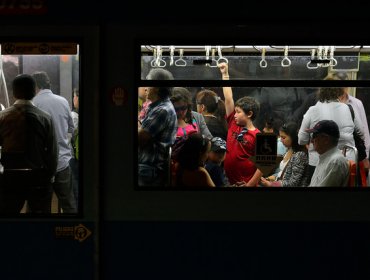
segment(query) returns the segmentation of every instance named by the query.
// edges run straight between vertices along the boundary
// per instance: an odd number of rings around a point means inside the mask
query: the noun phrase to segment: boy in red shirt
[[[254,126],[253,122],[260,110],[259,104],[254,98],[248,97],[243,97],[237,100],[234,105],[233,95],[231,87],[223,87],[223,91],[225,100],[226,118],[228,123],[227,148],[226,157],[224,161],[224,169],[231,185],[242,186],[249,186],[253,187],[257,186],[262,174],[260,170],[256,168],[255,164],[248,157],[255,155],[256,135],[260,130]],[[228,67],[228,63],[220,63],[219,68],[221,72],[223,80],[229,80]]]

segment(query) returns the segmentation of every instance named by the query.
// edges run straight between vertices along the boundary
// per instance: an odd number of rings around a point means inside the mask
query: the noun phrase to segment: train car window
[[[80,56],[78,43],[70,42],[2,42],[1,46],[0,67],[0,103],[2,107],[0,118],[0,146],[2,146],[0,161],[3,169],[0,176],[1,184],[1,215],[41,216],[58,215],[75,215],[79,213],[80,190],[78,165],[80,152],[79,145],[79,126]],[[34,79],[36,87],[36,94],[31,100],[14,97],[13,90],[13,81],[25,73]],[[31,105],[47,113],[51,120],[54,128],[54,133],[46,137],[46,132],[49,126],[44,125],[45,119],[40,117],[39,111],[34,111],[22,106]],[[16,135],[28,135],[22,143],[19,138],[15,138],[8,133],[12,125],[14,131],[22,129],[22,115],[27,120],[26,133]],[[41,149],[48,150],[46,154],[32,153],[29,144],[23,144],[31,139],[34,145],[33,149],[36,151]],[[40,144],[40,135],[48,139],[54,135],[56,149],[51,149],[49,140],[45,140]],[[14,121],[9,121],[8,115],[12,115],[15,108],[23,108],[26,115],[14,113]],[[54,167],[51,158],[47,159],[53,152],[56,157]],[[38,120],[35,125],[31,125],[31,114]],[[36,192],[43,193],[36,196]],[[45,146],[41,148],[36,145]]]
[[[370,88],[368,72],[370,47],[362,46],[202,46],[141,45],[141,74],[138,84],[138,161],[136,173],[138,188],[169,187],[178,187],[195,190],[191,187],[222,186],[226,187],[249,186],[248,182],[239,183],[238,178],[245,178],[234,169],[249,167],[242,164],[231,163],[225,156],[216,163],[211,157],[212,152],[222,150],[229,154],[230,129],[233,129],[231,114],[237,106],[244,106],[237,102],[244,97],[250,97],[259,104],[259,110],[252,119],[253,125],[261,134],[272,133],[277,137],[270,142],[273,147],[267,157],[262,157],[261,148],[269,141],[267,137],[255,137],[254,140],[243,138],[246,132],[236,126],[235,138],[252,143],[243,147],[250,150],[238,156],[252,161],[262,173],[258,175],[267,178],[279,172],[280,182],[283,174],[291,176],[292,169],[286,173],[283,164],[287,151],[291,150],[291,145],[281,141],[281,130],[289,123],[294,122],[298,130],[303,129],[304,117],[308,118],[308,110],[318,102],[327,103],[326,97],[320,97],[323,92],[331,91],[338,96],[329,100],[334,102],[351,103],[355,97],[357,104],[362,102],[361,116],[357,118],[361,125],[367,147],[369,151],[369,121]],[[348,160],[358,161],[358,154],[350,152],[354,145],[353,141],[346,143],[340,138],[339,145]],[[186,151],[188,143],[197,141],[193,133],[209,139],[209,148],[194,145]],[[341,116],[325,112],[322,117],[326,119],[334,119],[343,126]],[[367,185],[367,166],[363,171],[363,181],[357,177],[356,186]],[[306,186],[310,184],[310,178],[304,182],[284,183],[283,186]],[[197,146],[197,162],[190,167],[191,155]],[[233,108],[225,97],[225,91],[231,89]],[[252,186],[257,187],[271,186],[257,179]],[[306,145],[308,156],[313,151],[312,142],[308,141]],[[160,93],[166,89],[171,91],[167,100]],[[212,174],[214,164],[222,174]],[[222,69],[226,63],[228,72],[224,73]],[[354,127],[359,125],[349,119]],[[171,123],[169,119],[175,119],[176,124]],[[215,139],[215,135],[224,141]],[[279,155],[280,147],[284,151]],[[224,181],[219,183],[220,176]],[[253,175],[247,177],[252,180]]]

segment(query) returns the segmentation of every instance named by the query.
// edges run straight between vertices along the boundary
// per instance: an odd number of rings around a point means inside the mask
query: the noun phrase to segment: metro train
[[[103,9],[106,14],[99,16],[98,5],[85,23],[80,23],[80,16],[87,12],[79,7],[75,12],[71,7],[50,11],[50,18],[34,19],[28,24],[30,16],[11,24],[5,20],[0,32],[1,56],[0,103],[6,108],[14,102],[9,84],[17,73],[30,73],[39,68],[50,72],[54,92],[63,96],[71,103],[73,89],[78,87],[80,94],[80,114],[81,156],[79,212],[75,215],[54,214],[46,217],[23,215],[12,217],[0,216],[3,240],[14,241],[4,245],[3,252],[17,259],[24,256],[23,270],[4,272],[8,279],[17,273],[25,278],[31,270],[33,276],[53,275],[60,270],[60,277],[82,279],[115,279],[117,275],[140,279],[155,277],[171,278],[182,270],[189,279],[198,276],[228,279],[243,271],[242,279],[246,278],[245,266],[252,262],[251,278],[261,272],[260,259],[267,260],[272,248],[282,252],[288,236],[296,241],[301,233],[307,238],[313,228],[299,227],[285,227],[284,222],[370,221],[369,188],[314,189],[226,188],[212,191],[165,188],[150,189],[137,187],[137,93],[139,87],[171,86],[186,87],[194,96],[202,88],[212,89],[223,99],[222,86],[232,86],[235,98],[251,95],[261,101],[261,113],[256,121],[257,127],[262,128],[266,118],[272,117],[275,121],[275,129],[293,117],[300,119],[304,113],[300,109],[307,97],[321,87],[350,87],[351,93],[363,102],[369,124],[370,101],[369,56],[370,37],[359,29],[343,34],[343,29],[329,32],[317,32],[322,26],[318,24],[297,24],[293,30],[290,22],[275,23],[249,20],[240,24],[222,23],[215,19],[208,22],[175,25],[172,21],[158,18],[161,12],[149,12],[144,23],[139,12],[135,24],[126,21],[125,12],[111,4]],[[151,68],[167,68],[175,77],[174,81],[145,80]],[[364,235],[353,233],[352,229],[334,228],[329,236],[336,236],[340,232],[353,240],[364,240],[368,227],[358,226]],[[226,60],[230,69],[230,81],[222,81],[216,64]],[[323,80],[326,75],[334,72],[347,74],[348,80],[329,82]],[[337,248],[344,248],[323,238],[321,232],[307,245],[328,243]],[[20,48],[13,55],[4,47],[10,43]],[[50,273],[35,270],[40,266],[40,260],[47,264]],[[238,262],[231,265],[223,260],[230,255],[236,256]],[[56,46],[55,54],[45,50],[44,46]],[[82,229],[90,233],[80,237],[75,231]],[[64,19],[67,13],[74,13],[74,20]],[[280,227],[270,226],[270,222],[282,222]],[[209,269],[208,259],[218,266]],[[180,18],[188,23],[188,13]],[[77,52],[71,52],[67,46],[73,46]],[[317,253],[311,251],[306,260]],[[22,250],[13,250],[16,243]],[[63,272],[60,264],[68,266]],[[28,53],[33,45],[35,53]]]

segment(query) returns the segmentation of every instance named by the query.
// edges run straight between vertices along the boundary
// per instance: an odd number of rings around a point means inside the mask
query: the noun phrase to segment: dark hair
[[[188,89],[187,89],[183,87],[174,87],[172,91],[172,95],[171,95],[170,99],[172,103],[178,102],[180,101],[186,103],[187,107],[187,112],[185,118],[185,122],[188,123],[192,123],[192,101],[191,94]]]
[[[17,99],[32,100],[33,98],[36,94],[36,83],[32,76],[27,74],[20,74],[14,78],[13,83],[12,81],[13,96]]]
[[[147,80],[174,80],[172,73],[165,69],[159,68],[152,68],[146,77]],[[172,87],[158,87],[158,96],[163,99],[171,95],[172,91]]]
[[[40,89],[51,89],[51,84],[50,79],[47,73],[43,71],[38,71],[34,73],[33,72],[32,77],[35,79],[37,87]]]
[[[193,133],[188,136],[183,145],[179,153],[178,160],[180,167],[185,169],[192,170],[196,169],[204,164],[200,160],[202,154],[206,152],[209,144],[208,144],[210,140],[199,133]]]
[[[287,122],[289,123],[284,123],[280,128],[279,130],[285,133],[291,138],[292,144],[292,148],[293,152],[302,151],[307,151],[305,145],[299,145],[298,140],[298,135],[299,127],[296,122]]]
[[[259,113],[260,109],[259,101],[258,103],[254,98],[247,96],[246,96],[237,100],[235,104],[235,107],[240,107],[243,111],[246,115],[247,114],[251,111],[253,113],[251,117],[251,120],[254,121]]]

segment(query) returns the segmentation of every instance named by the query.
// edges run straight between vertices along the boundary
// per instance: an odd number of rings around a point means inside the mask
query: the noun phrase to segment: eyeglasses
[[[243,128],[239,134],[238,134],[236,138],[238,142],[243,142],[244,135],[248,132],[248,129],[247,128]]]
[[[282,125],[282,129],[286,130],[287,129],[287,125],[285,123]]]
[[[174,107],[174,108],[177,113],[179,111],[183,111],[189,108],[188,107],[187,105],[183,105],[185,106]]]

